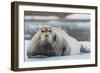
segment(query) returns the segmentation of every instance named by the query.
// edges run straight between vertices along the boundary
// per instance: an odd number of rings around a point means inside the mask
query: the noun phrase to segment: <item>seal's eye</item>
[[[43,32],[44,32],[44,30],[40,31]]]

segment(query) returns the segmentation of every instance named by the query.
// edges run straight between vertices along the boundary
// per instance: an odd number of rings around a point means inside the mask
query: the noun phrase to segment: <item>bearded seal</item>
[[[73,37],[69,35],[63,30],[59,28],[48,26],[44,26],[43,28],[42,26],[32,38],[28,48],[27,53],[28,58],[32,58],[34,56],[40,56],[38,57],[43,56],[47,56],[45,57],[52,56],[58,56],[73,55],[80,54],[81,51],[86,52],[90,52],[90,51],[89,47],[88,49],[84,48],[82,44],[80,44],[78,40],[77,40]]]

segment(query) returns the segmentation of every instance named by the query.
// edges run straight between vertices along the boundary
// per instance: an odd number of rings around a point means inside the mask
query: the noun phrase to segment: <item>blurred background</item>
[[[82,13],[62,13],[58,12],[60,13],[56,12],[58,13],[54,12],[42,12],[28,11],[24,11],[24,36],[25,40],[30,40],[38,30],[41,26],[48,25],[55,27],[61,28],[62,29],[66,31],[69,35],[74,37],[75,38],[80,41],[90,41],[90,14]]]

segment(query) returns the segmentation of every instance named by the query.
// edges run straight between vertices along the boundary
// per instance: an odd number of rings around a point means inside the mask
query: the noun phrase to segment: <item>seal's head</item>
[[[49,27],[42,27],[41,29],[40,27],[41,36],[41,40],[49,40],[49,42],[52,38],[52,29]]]

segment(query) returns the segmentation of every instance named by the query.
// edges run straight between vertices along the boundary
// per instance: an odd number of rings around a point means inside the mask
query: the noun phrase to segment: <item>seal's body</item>
[[[81,49],[85,51],[83,52],[90,52],[90,49],[87,49],[83,48],[82,44],[81,44],[74,38],[70,36],[64,31],[61,29],[55,27],[48,26],[40,28],[36,34],[34,35],[31,41],[27,51],[27,55],[29,58],[33,56],[39,55],[46,56],[58,56],[71,55],[80,54]]]

